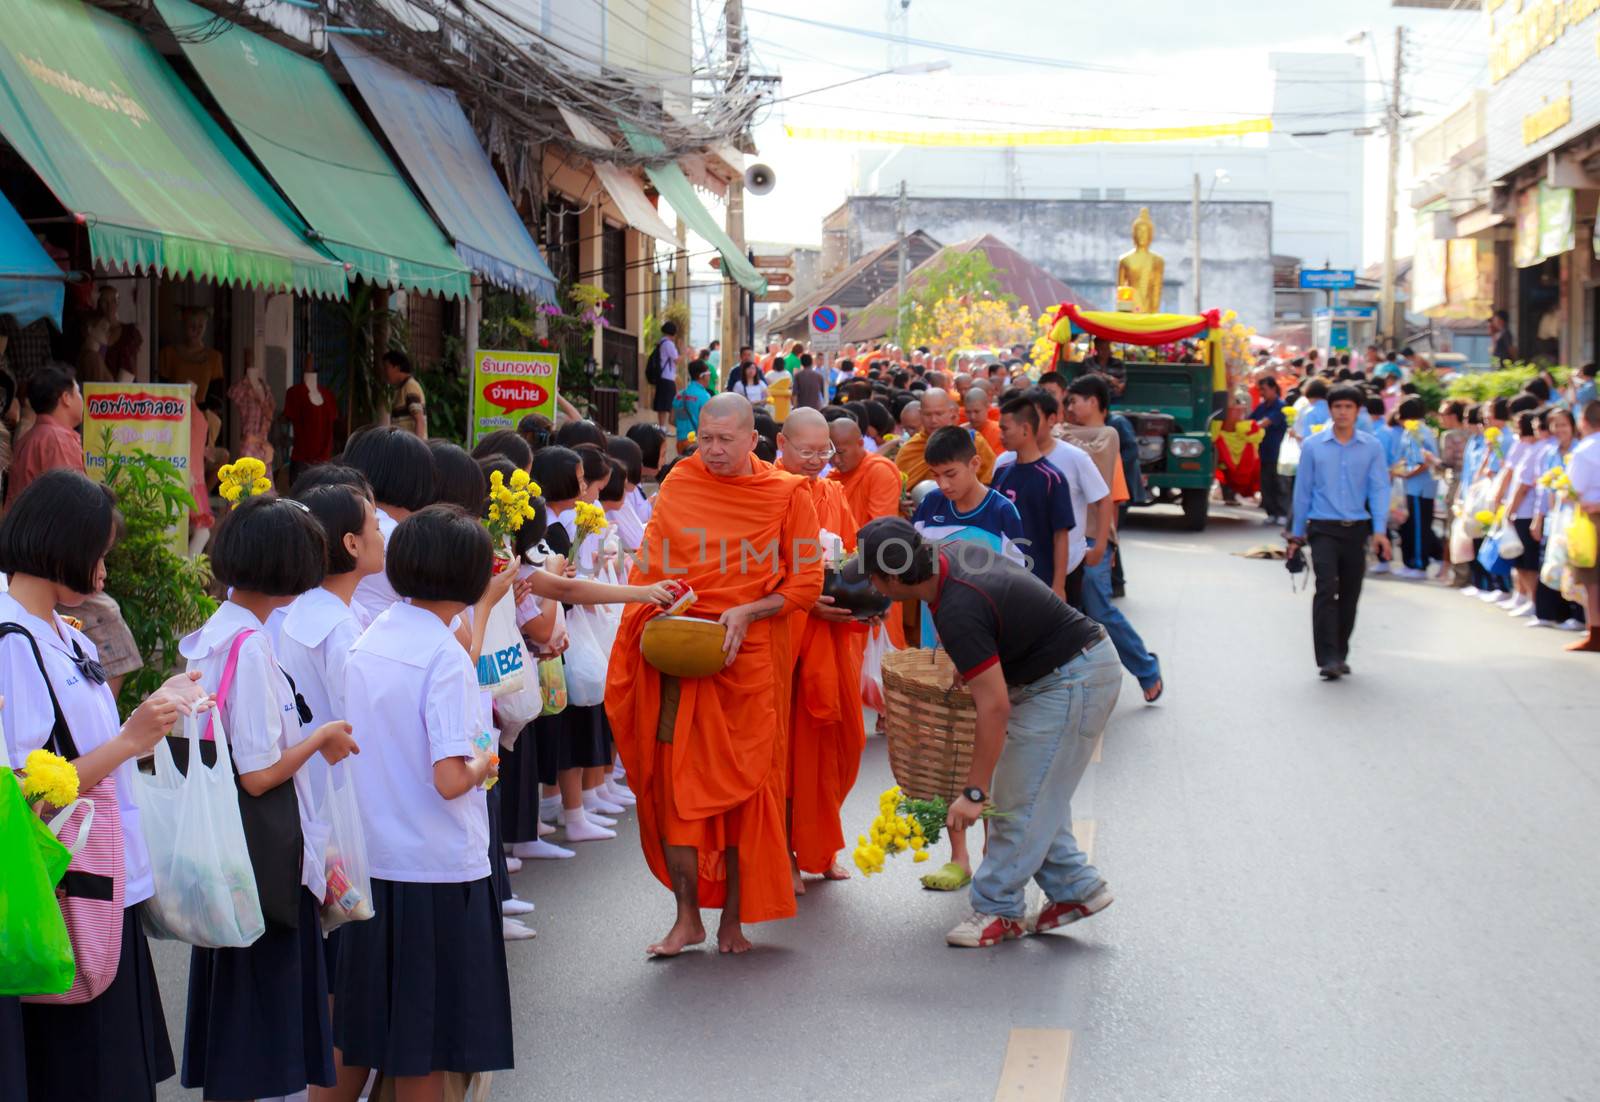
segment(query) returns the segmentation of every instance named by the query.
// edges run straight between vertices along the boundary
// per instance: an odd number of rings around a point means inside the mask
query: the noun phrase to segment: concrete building
[[[1192,313],[1194,297],[1191,260],[1193,235],[1191,203],[1184,201],[1122,201],[1067,199],[910,198],[906,202],[904,224],[944,242],[960,242],[991,234],[1010,244],[1018,253],[1070,287],[1095,308],[1113,308],[1117,258],[1132,247],[1131,227],[1141,208],[1148,207],[1156,230],[1151,250],[1165,258],[1163,310]],[[1203,203],[1201,218],[1201,296],[1204,306],[1236,310],[1244,323],[1266,332],[1274,318],[1273,205],[1265,201],[1227,201]],[[840,251],[851,262],[896,240],[897,200],[891,197],[855,196],[824,221],[824,258]]]
[[[1271,111],[1277,128],[1269,135],[1198,142],[1006,149],[912,147],[864,150],[858,154],[852,195],[886,197],[897,193],[903,180],[912,198],[1106,200],[1140,204],[1190,200],[1197,174],[1206,199],[1267,202],[1272,206],[1271,239],[1273,252],[1302,259],[1307,267],[1362,267],[1363,183],[1363,141],[1349,131],[1370,122],[1365,64],[1361,54],[1272,53],[1268,59],[1274,77]],[[996,225],[949,237],[932,226],[923,226],[941,239],[954,240],[990,230],[1028,252],[1024,240]],[[1171,247],[1178,227],[1158,219],[1157,231]],[[1064,271],[1052,273],[1088,294],[1089,288]]]

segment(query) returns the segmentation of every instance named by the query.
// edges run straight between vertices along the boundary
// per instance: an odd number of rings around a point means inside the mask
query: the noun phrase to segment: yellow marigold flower
[[[526,489],[530,481],[530,477],[526,471],[521,469],[517,469],[512,474],[510,478],[510,485],[513,490],[522,490]]]
[[[1318,433],[1326,431],[1330,427],[1330,422],[1322,422],[1312,427],[1313,433]]]
[[[1404,429],[1408,432],[1417,432],[1421,425],[1420,419],[1405,419],[1403,422]]]
[[[259,477],[252,482],[252,496],[269,492],[272,488],[272,483],[269,478]]]
[[[24,799],[30,802],[41,800],[56,808],[63,808],[77,798],[79,790],[79,778],[75,766],[63,757],[42,749],[35,749],[27,755],[24,765],[25,776],[22,784]]]
[[[913,861],[916,863],[921,863],[927,861],[931,855],[924,850],[918,850],[913,856]]]
[[[490,481],[491,489],[496,491],[502,488],[504,481],[503,473],[499,470],[491,471]]]

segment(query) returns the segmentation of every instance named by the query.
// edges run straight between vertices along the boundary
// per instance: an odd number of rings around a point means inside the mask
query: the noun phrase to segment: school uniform
[[[444,1070],[467,1073],[511,1068],[512,1047],[509,989],[498,900],[494,898],[487,852],[490,837],[485,792],[478,787],[447,801],[433,784],[433,765],[448,758],[471,758],[482,724],[475,669],[456,638],[434,614],[400,602],[381,614],[357,643],[347,666],[347,704],[362,755],[355,777],[373,879],[375,919],[346,927],[336,983],[334,1034],[347,1065],[378,1068],[390,1076],[409,1077]]]
[[[555,718],[560,737],[539,740],[540,773],[543,784],[555,785],[557,773],[565,769],[604,767],[612,765],[614,754],[612,735],[603,705],[584,706],[570,705]],[[576,537],[576,509],[569,509],[559,514],[556,523],[550,526],[545,540],[554,554],[569,555]],[[576,565],[579,576],[593,577],[601,540],[597,535],[584,540]]]
[[[362,579],[357,586],[351,607],[359,624],[364,630],[383,611],[401,599],[389,581],[385,571],[380,571]],[[399,522],[378,505],[374,513],[386,553],[391,538]]]
[[[1514,568],[1535,573],[1540,569],[1542,558],[1542,544],[1533,538],[1532,525],[1537,499],[1537,480],[1543,469],[1543,461],[1548,447],[1554,446],[1552,441],[1519,441],[1511,475],[1511,483],[1506,492],[1508,504],[1520,486],[1528,488],[1517,508],[1508,514],[1523,545],[1523,552],[1513,563]]]
[[[192,949],[181,1081],[185,1087],[202,1089],[205,1099],[252,1099],[293,1094],[312,1084],[328,1086],[334,1083],[327,999],[329,987],[321,937],[320,904],[325,893],[324,852],[330,831],[318,818],[308,770],[302,767],[292,778],[302,839],[300,903],[295,929],[269,921],[261,937],[247,948]],[[241,775],[276,765],[284,751],[311,733],[302,729],[296,696],[278,663],[264,624],[244,607],[227,600],[199,630],[182,639],[178,650],[209,692],[217,693],[235,637],[246,630],[254,633],[242,644],[222,719],[234,765]]]
[[[1399,530],[1401,556],[1406,566],[1416,570],[1426,570],[1432,561],[1440,557],[1439,540],[1433,528],[1437,481],[1432,469],[1425,469],[1404,479],[1404,488],[1407,499],[1407,518]],[[1440,454],[1439,442],[1432,430],[1424,425],[1412,433],[1399,426],[1392,427],[1393,462],[1398,462],[1408,471],[1423,464],[1428,453],[1436,457]]]
[[[511,749],[502,749],[500,780],[495,789],[501,792],[499,812],[499,828],[503,841],[508,844],[537,841],[541,791],[539,745],[540,741],[564,736],[564,728],[559,723],[559,716],[539,715],[525,726]],[[543,612],[543,599],[531,594],[517,605],[517,619],[519,627],[538,617]],[[564,609],[558,604],[555,614],[556,622],[548,646],[555,648],[566,635]],[[530,674],[537,677],[537,657],[530,645]],[[519,570],[519,577],[525,577],[541,567],[525,565]]]
[[[89,1100],[154,1099],[155,1084],[174,1075],[175,1068],[155,974],[139,917],[140,905],[154,894],[151,863],[132,789],[135,764],[130,759],[112,773],[124,843],[124,911],[119,969],[110,986],[92,1001],[70,1005],[20,1004],[14,999],[0,999],[0,1067],[5,1068],[8,1088],[27,1098]],[[9,594],[0,594],[0,622],[19,623],[34,637],[79,754],[87,754],[119,736],[121,724],[110,686],[92,676],[99,654],[90,639],[52,612],[48,621],[32,615]],[[46,746],[55,720],[50,700],[28,641],[15,635],[0,639],[0,692],[6,700],[0,716],[8,765],[20,770],[29,752]]]

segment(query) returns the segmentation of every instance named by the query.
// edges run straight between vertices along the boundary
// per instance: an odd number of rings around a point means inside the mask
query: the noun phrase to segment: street
[[[1600,676],[1592,655],[1562,654],[1563,634],[1536,630],[1434,585],[1370,579],[1345,681],[1319,683],[1310,653],[1310,592],[1294,593],[1282,564],[1233,554],[1277,538],[1254,511],[1221,509],[1205,534],[1183,532],[1174,511],[1138,516],[1126,536],[1129,594],[1121,606],[1162,660],[1168,692],[1157,707],[1144,707],[1131,678],[1072,812],[1118,900],[1107,912],[1061,932],[985,950],[951,950],[942,942],[967,900],[922,892],[908,857],[871,880],[811,884],[796,920],[751,928],[758,950],[737,960],[701,950],[670,961],[646,959],[643,947],[671,923],[671,898],[645,871],[629,815],[614,842],[583,844],[576,860],[532,863],[514,879],[519,894],[536,902],[537,941],[510,944],[517,1069],[494,1075],[494,1098],[535,1100],[641,1100],[1069,1099],[1074,1101],[1595,1099],[1600,1096],[1600,956],[1592,947],[1600,884],[1592,843],[1600,834]],[[874,738],[845,816],[847,839],[864,829],[889,778],[883,740]],[[154,943],[175,1051],[181,1043],[188,947]],[[199,1097],[167,1082],[161,1098]]]

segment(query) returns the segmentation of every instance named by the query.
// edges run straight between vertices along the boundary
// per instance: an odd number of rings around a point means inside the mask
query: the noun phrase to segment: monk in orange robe
[[[903,481],[895,463],[880,455],[867,451],[858,422],[853,418],[840,418],[830,423],[830,434],[836,451],[829,479],[839,482],[844,489],[848,505],[859,527],[878,517],[900,515]],[[905,649],[907,641],[902,615],[893,612],[884,619],[891,644],[898,649]]]
[[[897,454],[895,461],[900,471],[906,475],[906,485],[913,488],[919,483],[933,478],[932,472],[924,457],[926,440],[939,428],[958,424],[959,408],[954,399],[945,391],[930,386],[921,396],[922,430],[906,441]],[[979,478],[986,486],[992,479],[996,454],[984,436],[974,433],[974,440],[979,460]]]
[[[856,779],[865,742],[860,683],[867,634],[848,611],[835,606],[831,597],[822,596],[810,610],[789,613],[788,624],[795,663],[790,711],[788,784],[792,872],[796,894],[805,894],[802,872],[822,875],[829,880],[847,880],[850,874],[836,859],[844,844],[840,810]],[[778,437],[780,469],[802,476],[815,504],[821,530],[839,537],[844,551],[854,552],[858,527],[840,483],[819,477],[833,455],[828,422],[817,410],[801,408],[790,415]]]
[[[666,678],[644,660],[639,644],[646,624],[660,609],[631,605],[622,616],[610,662],[604,704],[638,804],[641,843],[648,866],[676,898],[677,920],[663,939],[647,948],[654,955],[671,956],[706,939],[699,907],[723,909],[717,944],[723,953],[742,953],[751,947],[741,924],[791,917],[796,910],[785,829],[788,700],[793,663],[784,613],[808,610],[820,595],[823,578],[815,505],[802,480],[753,456],[757,436],[751,404],[738,394],[722,393],[707,401],[700,414],[695,454],[677,463],[659,491],[632,576],[636,585],[674,579],[692,587],[698,598],[688,614],[723,624],[726,663],[720,673],[700,678]]]

